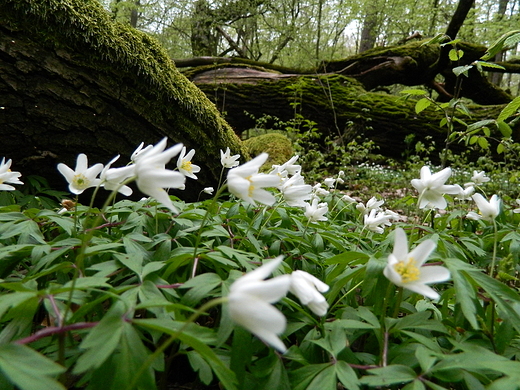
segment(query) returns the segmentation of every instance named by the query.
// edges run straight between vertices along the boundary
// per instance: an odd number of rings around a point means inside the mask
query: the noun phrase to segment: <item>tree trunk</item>
[[[295,104],[305,120],[315,122],[315,126],[323,137],[329,136],[339,142],[348,142],[360,135],[374,141],[382,155],[399,159],[403,155],[405,137],[410,134],[415,134],[415,140],[436,145],[438,150],[442,149],[446,137],[445,128],[438,125],[443,117],[442,112],[428,109],[419,114],[415,113],[414,102],[384,93],[367,92],[360,83],[351,78],[340,75],[282,75],[238,68],[226,68],[198,74],[193,80],[215,103],[222,111],[226,112],[226,119],[238,133],[256,127],[255,118],[261,118],[266,114],[273,117],[265,126],[275,126],[278,119],[287,123],[295,119]],[[483,119],[496,118],[503,106],[473,106],[471,122]],[[453,147],[459,151],[464,148],[460,144]],[[327,147],[317,144],[316,149]],[[460,125],[456,124],[458,130],[464,130]]]
[[[4,0],[0,5],[0,107],[0,155],[13,159],[13,168],[25,174],[37,174],[45,177],[60,190],[67,187],[55,168],[58,162],[74,165],[77,154],[86,153],[92,163],[99,162],[105,163],[119,153],[126,160],[140,142],[155,143],[166,136],[173,142],[183,142],[188,148],[196,148],[195,162],[203,167],[199,181],[189,183],[187,187],[197,193],[199,188],[214,183],[220,173],[219,150],[228,146],[236,152],[248,155],[240,141],[205,95],[176,70],[172,62],[154,39],[129,27],[112,22],[97,0]]]

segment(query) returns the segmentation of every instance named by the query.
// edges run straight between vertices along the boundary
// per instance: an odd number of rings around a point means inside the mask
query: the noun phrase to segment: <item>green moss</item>
[[[110,15],[97,0],[3,0],[0,4],[1,24],[10,29],[26,35],[43,46],[58,51],[63,51],[72,62],[109,75],[114,83],[114,88],[120,87],[135,95],[129,98],[131,104],[146,118],[160,128],[162,124],[168,127],[173,123],[178,130],[177,134],[168,134],[174,141],[184,142],[193,148],[203,144],[205,149],[199,152],[200,157],[217,161],[218,149],[228,146],[234,151],[247,157],[247,151],[215,107],[199,89],[177,70],[174,64],[158,41],[144,33],[134,29],[127,25],[113,21]],[[215,165],[215,171],[221,168]]]
[[[264,166],[269,168],[273,165],[281,165],[290,159],[294,153],[292,142],[284,135],[277,133],[269,133],[247,139],[244,142],[252,156],[256,156],[264,152],[269,153],[269,158]]]

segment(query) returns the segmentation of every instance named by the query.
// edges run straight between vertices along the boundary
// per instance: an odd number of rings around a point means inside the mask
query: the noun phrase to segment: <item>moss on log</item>
[[[226,115],[226,119],[239,133],[255,126],[255,120],[251,117],[260,118],[265,113],[285,121],[289,121],[295,118],[295,113],[301,114],[305,119],[316,123],[316,127],[322,135],[347,141],[361,134],[366,138],[374,141],[382,155],[400,159],[405,148],[404,138],[411,133],[416,135],[415,141],[435,142],[439,151],[444,143],[446,130],[439,125],[443,116],[442,112],[429,108],[419,114],[415,114],[415,102],[381,92],[367,92],[359,82],[351,78],[336,74],[331,75],[280,77],[273,79],[271,74],[263,81],[257,74],[254,80],[245,83],[242,77],[236,82],[231,78],[229,70],[225,77],[218,73],[214,74],[210,73],[195,80],[197,84],[216,104]],[[470,123],[485,119],[496,118],[503,106],[475,106],[470,106],[473,118],[461,118]],[[200,82],[213,79],[213,83]],[[317,144],[316,149],[324,147]],[[465,130],[457,124],[459,130]]]
[[[166,135],[173,142],[183,142],[186,146],[197,150],[196,162],[203,167],[200,186],[217,177],[221,169],[218,158],[219,150],[229,146],[233,152],[248,155],[245,147],[206,96],[180,73],[156,40],[128,26],[114,22],[97,0],[3,0],[0,4],[0,114],[0,155],[15,159],[14,168],[25,173],[37,173],[44,176],[56,175],[55,165],[59,162],[73,164],[78,153],[85,152],[94,162],[104,162],[118,154],[128,156],[140,142],[154,143]]]

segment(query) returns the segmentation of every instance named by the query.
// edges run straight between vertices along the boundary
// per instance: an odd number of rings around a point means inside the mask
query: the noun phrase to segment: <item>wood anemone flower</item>
[[[413,179],[411,182],[412,186],[416,188],[419,193],[419,209],[428,208],[446,209],[447,203],[443,195],[446,194],[457,194],[460,190],[454,185],[445,185],[445,183],[451,175],[452,171],[449,167],[433,174],[431,172],[428,166],[422,166],[420,173],[420,179]]]
[[[84,153],[78,155],[75,170],[73,170],[65,164],[59,163],[57,167],[58,171],[63,175],[69,184],[69,191],[74,194],[78,195],[85,191],[87,188],[99,186],[101,182],[99,178],[97,178],[98,174],[103,170],[103,164],[100,163],[96,164],[89,168],[88,165],[88,158]]]
[[[237,197],[253,205],[257,202],[267,205],[271,205],[275,203],[276,199],[273,194],[263,189],[266,187],[278,187],[281,183],[281,179],[276,175],[258,173],[259,169],[266,161],[268,157],[268,153],[262,153],[250,161],[235,168],[230,169],[227,176],[228,186],[230,192]]]
[[[397,228],[395,231],[395,241],[393,253],[389,255],[387,264],[384,270],[384,275],[394,284],[425,296],[432,299],[439,299],[439,294],[427,285],[447,281],[450,277],[450,273],[448,269],[442,266],[423,266],[429,256],[436,247],[435,241],[429,239],[424,241],[408,253],[408,248],[407,237],[403,229]]]
[[[281,275],[268,280],[264,280],[278,267],[283,259],[282,255],[269,262],[237,279],[231,286],[228,298],[228,308],[231,319],[255,335],[266,343],[282,353],[286,351],[286,347],[278,336],[286,329],[286,317],[271,304],[285,297],[289,290],[291,279],[290,275]]]

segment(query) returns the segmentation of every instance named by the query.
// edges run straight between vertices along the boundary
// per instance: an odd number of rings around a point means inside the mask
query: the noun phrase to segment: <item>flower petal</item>
[[[414,259],[416,266],[420,267],[424,264],[428,257],[433,251],[436,247],[436,243],[433,240],[429,239],[422,242],[416,247],[408,254],[408,258]]]
[[[427,284],[444,282],[450,279],[450,271],[446,268],[442,266],[432,266],[428,265],[421,268],[421,274],[419,279],[416,283],[422,283]]]

